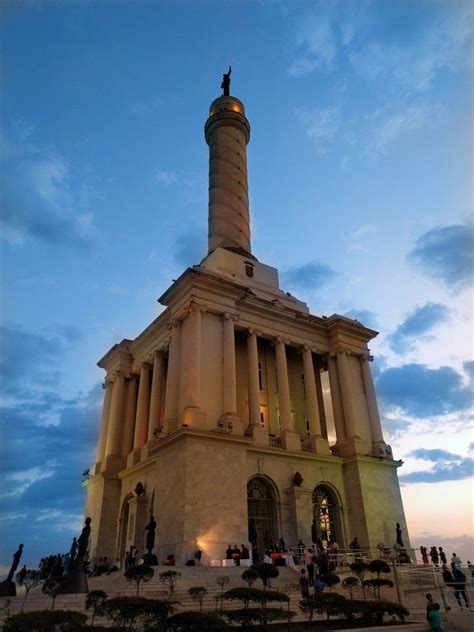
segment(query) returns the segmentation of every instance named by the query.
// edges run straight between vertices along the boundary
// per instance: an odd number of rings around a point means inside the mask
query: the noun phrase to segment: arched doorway
[[[276,536],[276,504],[274,491],[269,483],[260,477],[255,477],[250,480],[247,486],[248,506],[248,523],[249,541],[252,543],[256,542],[258,551],[262,553]]]
[[[343,545],[341,540],[342,536],[342,532],[340,522],[340,513],[336,495],[331,489],[324,485],[319,485],[314,490],[312,495],[313,511],[313,517],[315,521],[317,538],[327,542],[332,538],[341,546]]]
[[[130,519],[129,502],[133,495],[129,494],[123,501],[122,507],[119,519],[119,530],[118,528],[119,535],[117,551],[117,556],[119,560],[123,562],[128,545],[129,535],[133,528],[130,524]]]

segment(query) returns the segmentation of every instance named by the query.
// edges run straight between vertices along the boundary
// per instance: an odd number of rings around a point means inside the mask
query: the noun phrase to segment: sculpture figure
[[[7,582],[11,582],[13,578],[15,572],[19,564],[20,559],[23,551],[23,544],[19,544],[19,546],[18,550],[14,553],[12,565],[5,581]]]
[[[313,544],[317,543],[318,539],[317,528],[315,519],[312,520],[311,531],[311,539]]]
[[[223,79],[221,85],[222,90],[223,88],[223,95],[226,96],[230,96],[230,82],[231,66],[229,66],[229,68],[228,73],[224,73],[223,75]]]
[[[90,523],[91,525],[91,518],[87,517],[85,520],[85,524],[82,530],[81,534],[77,540],[77,544],[78,548],[76,557],[74,561],[80,563],[84,561],[87,553],[88,545],[89,538],[91,530]]]
[[[402,538],[402,533],[401,528],[399,523],[397,521],[396,526],[396,540],[397,544],[404,548],[404,546]]]
[[[77,551],[78,546],[76,537],[74,537],[72,542],[69,554],[70,556],[70,560],[72,561],[75,559]]]
[[[150,516],[150,521],[148,525],[146,525],[145,530],[147,531],[146,542],[146,549],[149,555],[151,554],[155,544],[155,540],[156,522],[153,516]]]

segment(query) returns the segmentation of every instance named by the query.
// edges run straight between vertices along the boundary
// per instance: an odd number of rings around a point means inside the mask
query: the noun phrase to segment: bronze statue
[[[223,88],[223,95],[226,96],[230,96],[230,91],[229,93],[230,88],[230,84],[231,66],[229,66],[229,68],[228,73],[224,73],[223,75],[223,79],[221,85],[222,90]]]
[[[19,564],[20,559],[23,551],[23,544],[19,544],[19,548],[18,549],[13,556],[13,562],[7,577],[5,581],[7,582],[11,582],[13,578],[15,572]]]
[[[155,538],[156,522],[153,516],[150,516],[150,523],[144,528],[147,532],[146,541],[146,547],[145,547],[149,554],[151,554],[155,544]]]
[[[91,530],[90,523],[91,525],[91,518],[87,517],[85,520],[85,524],[82,530],[81,534],[77,540],[77,544],[78,548],[77,553],[75,560],[79,563],[84,562],[87,553],[88,545],[89,538]]]
[[[399,523],[397,521],[396,526],[396,541],[399,546],[404,547],[403,541],[402,538],[402,533],[401,528]]]
[[[75,559],[77,551],[78,545],[76,537],[74,537],[71,545],[70,552],[70,558],[71,562]]]

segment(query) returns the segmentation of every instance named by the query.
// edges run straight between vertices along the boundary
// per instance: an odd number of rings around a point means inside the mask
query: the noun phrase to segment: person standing
[[[301,594],[303,598],[304,599],[309,598],[309,587],[310,583],[308,577],[307,578],[305,569],[301,569],[299,581]]]
[[[432,546],[429,554],[433,565],[438,566],[439,564],[439,558],[437,548],[434,546]]]
[[[452,574],[454,582],[454,595],[459,605],[462,610],[462,606],[460,596],[463,598],[466,608],[469,608],[469,603],[468,596],[466,590],[466,577],[464,573],[452,563]]]
[[[305,550],[303,555],[303,559],[307,569],[308,576],[308,580],[311,585],[314,581],[314,562],[313,549],[309,548],[309,549]]]
[[[456,568],[461,569],[462,566],[462,562],[459,556],[454,552],[453,552],[451,560],[451,564],[454,564]]]
[[[441,617],[440,607],[438,603],[434,603],[433,608],[429,611],[428,616],[428,621],[430,625],[433,632],[443,632]]]
[[[445,553],[443,549],[443,547],[439,547],[439,557],[442,565],[447,565],[447,558]]]

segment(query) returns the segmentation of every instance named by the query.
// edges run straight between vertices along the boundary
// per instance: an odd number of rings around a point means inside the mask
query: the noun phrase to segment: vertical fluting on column
[[[121,423],[123,416],[123,402],[125,377],[121,371],[117,371],[115,377],[113,386],[110,410],[105,453],[106,456],[113,455],[117,456],[120,455],[121,433],[122,427]]]
[[[160,416],[163,385],[164,361],[162,354],[155,350],[153,361],[153,369],[152,382],[150,396],[150,404],[148,426],[148,441],[152,440],[154,437],[154,433],[160,424]]]
[[[278,395],[280,415],[280,431],[293,431],[293,427],[291,411],[291,403],[286,354],[285,343],[279,336],[275,341],[276,362],[277,370]]]
[[[354,402],[353,392],[350,377],[350,375],[346,352],[340,349],[337,353],[337,367],[339,380],[339,384],[344,414],[346,433],[347,437],[349,438],[358,436],[357,429],[357,425]]]
[[[147,438],[147,430],[149,411],[150,384],[149,365],[145,362],[143,362],[140,367],[140,376],[135,426],[134,443],[134,449],[140,448],[145,445]]]
[[[322,436],[321,422],[319,412],[319,408],[313,362],[312,353],[311,349],[306,345],[305,345],[302,352],[303,356],[303,361],[304,377],[306,393],[306,404],[311,436]]]
[[[335,356],[328,356],[328,368],[331,397],[333,412],[337,441],[340,442],[344,441],[346,438],[345,426],[343,412],[339,383],[336,358]]]
[[[172,320],[169,326],[171,330],[171,337],[169,349],[167,377],[166,384],[164,421],[165,425],[164,432],[169,432],[170,422],[176,422],[178,415],[178,400],[179,388],[180,366],[180,351],[181,323],[177,320]]]
[[[228,313],[223,314],[223,407],[224,415],[236,415],[237,408],[236,385],[236,365],[235,348],[234,321],[235,317]]]
[[[96,456],[96,462],[100,462],[104,459],[106,446],[109,417],[112,394],[113,384],[107,377],[104,383],[104,391],[105,389],[99,433],[99,438]]]
[[[138,376],[132,373],[128,381],[127,396],[126,402],[125,419],[122,447],[122,455],[127,456],[132,451],[133,447],[135,427],[137,401],[138,381]]]
[[[360,359],[362,370],[363,381],[367,400],[372,437],[372,441],[378,443],[378,442],[383,443],[384,441],[382,428],[380,418],[372,375],[369,364],[369,359],[363,355]]]
[[[249,411],[249,425],[255,427],[260,427],[260,395],[259,382],[258,359],[258,353],[257,334],[249,328],[247,338],[247,353],[248,375],[248,389]]]
[[[202,322],[201,313],[201,307],[193,302],[189,307],[188,318],[190,319],[186,349],[186,371],[185,394],[185,408],[200,408],[201,392],[201,326]]]
[[[205,125],[205,137],[209,147],[209,236],[208,253],[220,247],[247,254],[251,252],[246,146],[250,138],[250,124],[246,118],[243,104],[236,97],[224,96],[215,100],[210,106],[209,117]]]

